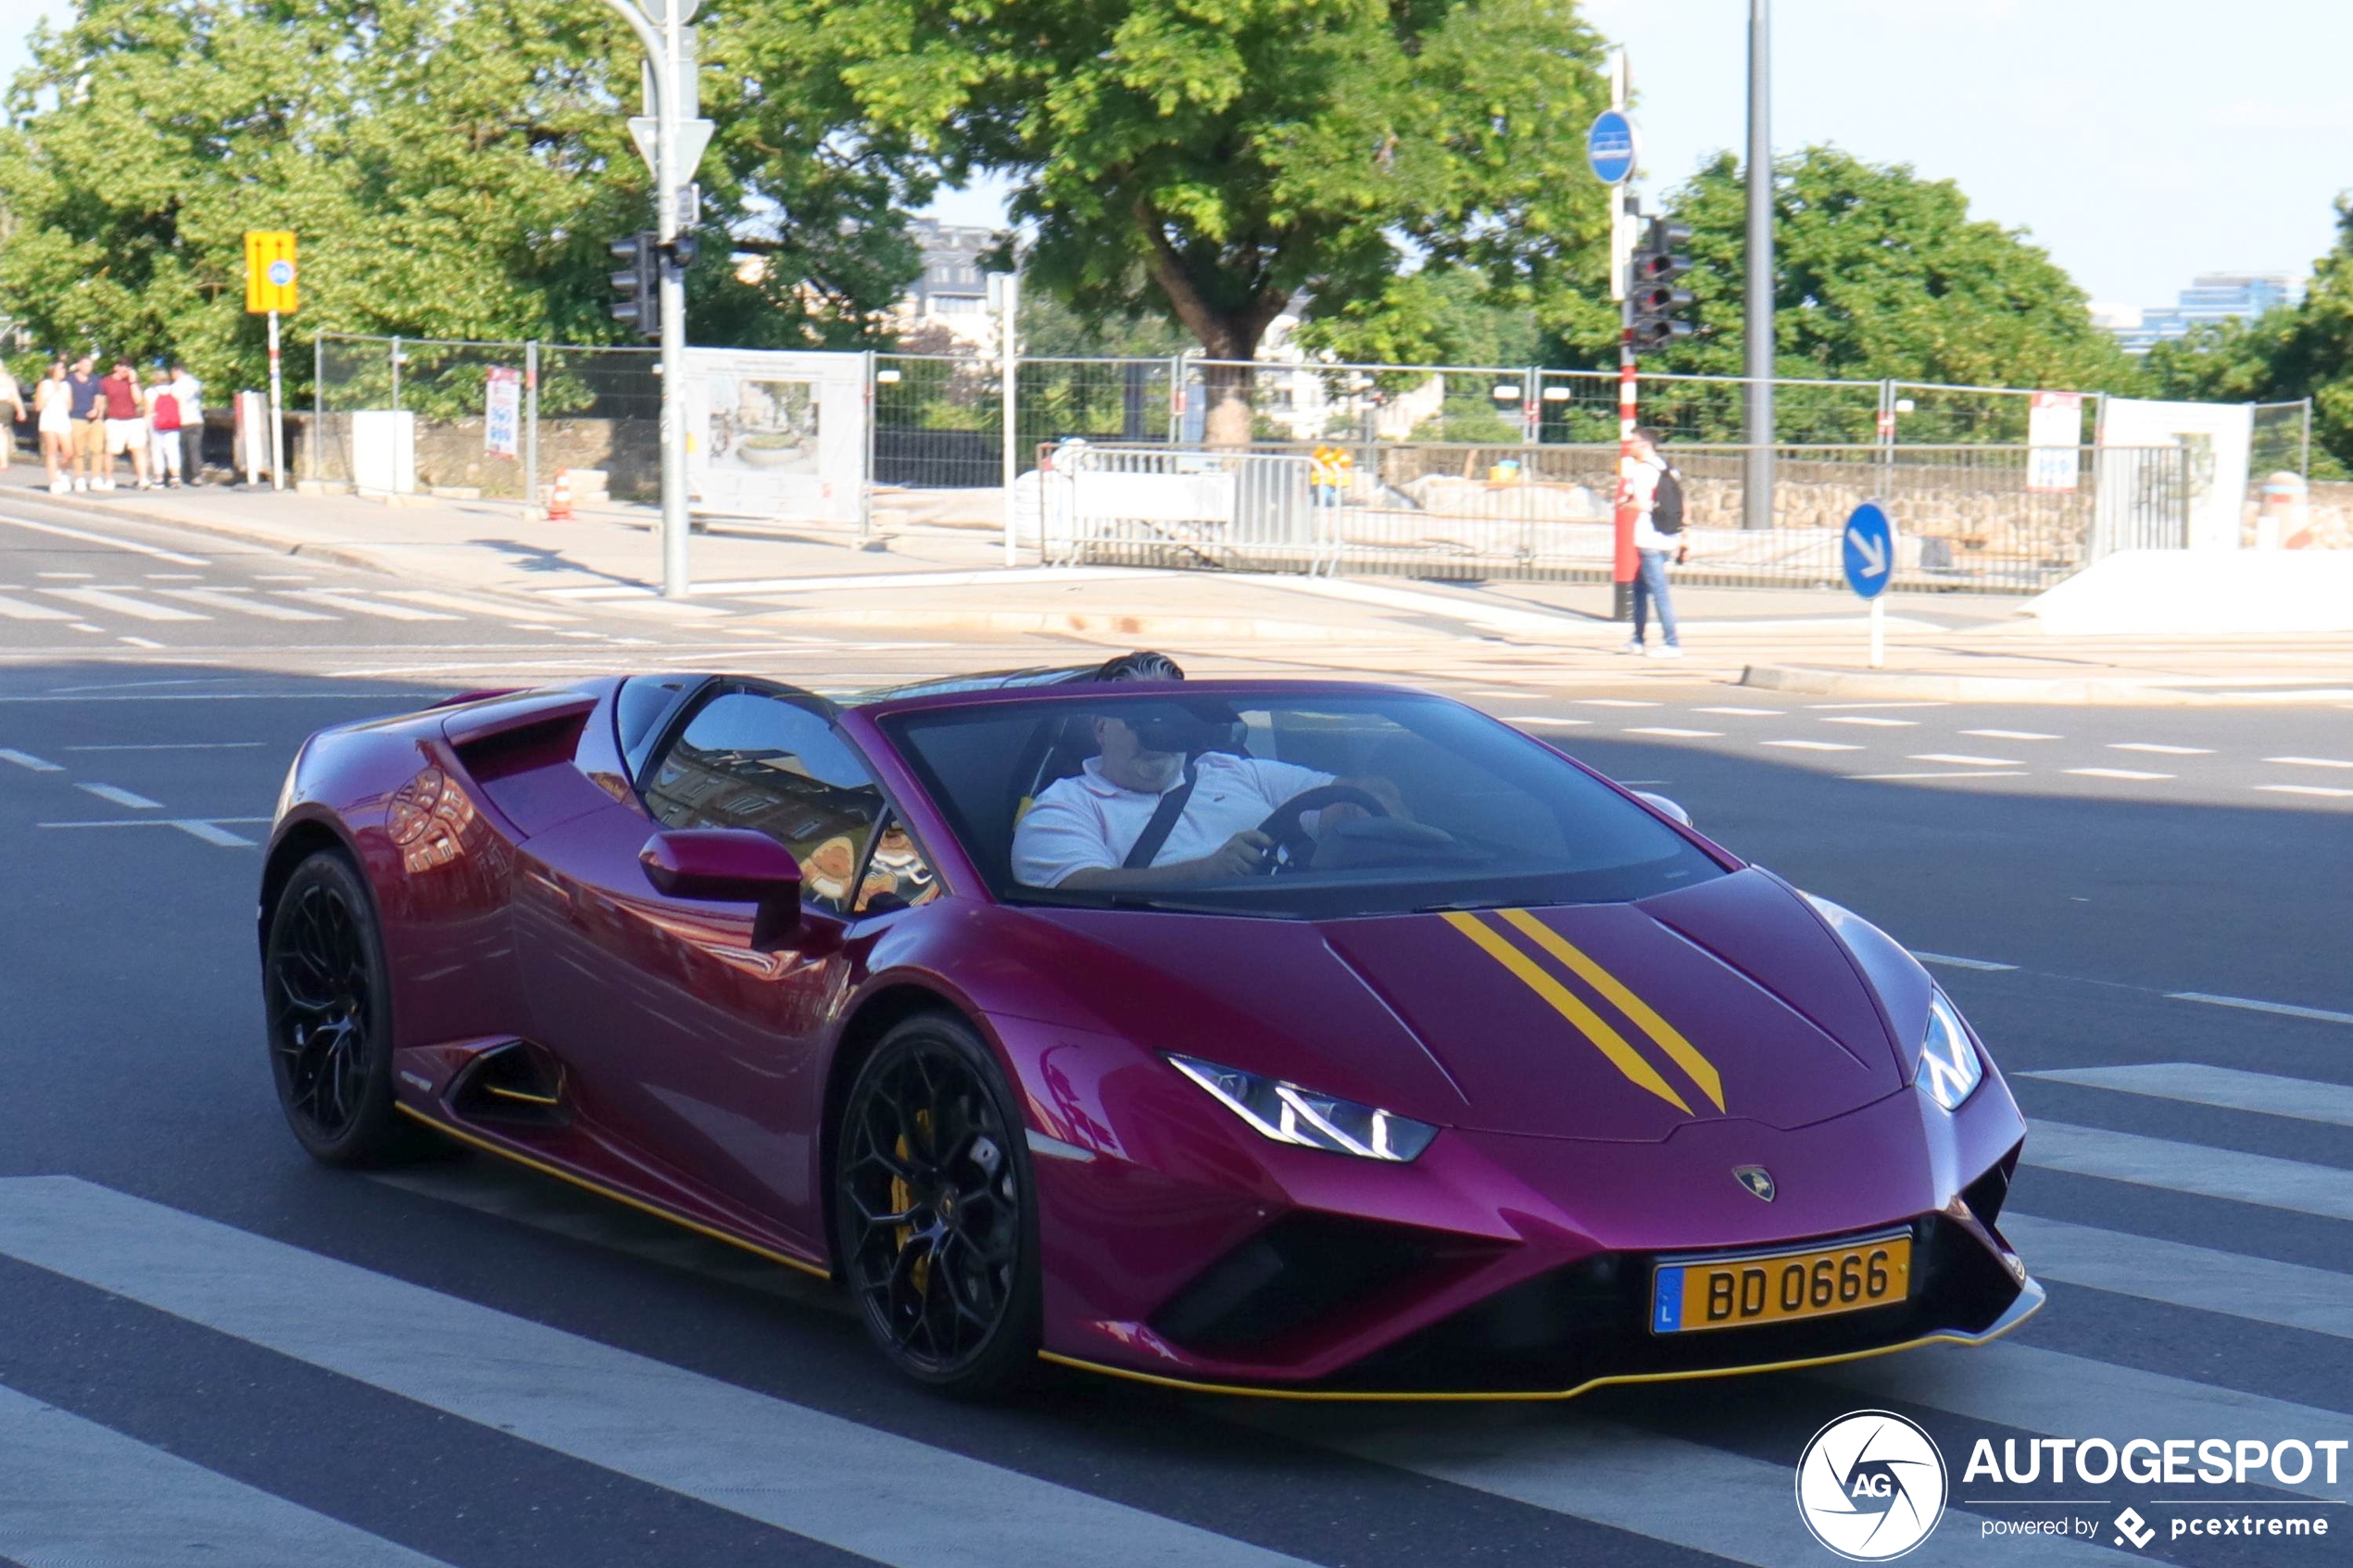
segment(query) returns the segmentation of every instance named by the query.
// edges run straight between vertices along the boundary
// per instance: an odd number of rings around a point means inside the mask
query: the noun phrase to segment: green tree
[[[619,341],[623,332],[608,316],[609,239],[649,225],[648,179],[622,123],[623,95],[635,99],[635,41],[598,0],[83,0],[67,26],[35,31],[31,64],[14,83],[0,140],[0,205],[16,223],[0,250],[0,295],[44,346],[185,356],[215,385],[254,385],[264,373],[259,324],[243,312],[244,231],[285,228],[302,235],[302,336],[326,330],[449,338]],[[829,145],[826,159],[802,156],[819,135],[807,107],[778,104],[791,84],[714,69],[708,97],[730,129],[702,166],[711,216],[689,308],[704,341],[808,342],[863,334],[917,263],[893,222],[833,222],[888,194],[923,192],[891,144]],[[812,220],[809,235],[774,244],[780,265],[747,283],[727,264],[732,226],[782,211]],[[764,36],[749,25],[737,39],[714,27],[707,56],[757,65],[770,56]],[[291,355],[287,369],[301,383],[308,355]]]
[[[1407,254],[1532,287],[1589,261],[1604,220],[1600,189],[1582,167],[1582,132],[1604,100],[1599,40],[1565,0],[782,0],[778,7],[830,48],[871,126],[930,149],[950,180],[998,169],[1019,181],[1013,211],[1035,229],[1030,278],[1088,313],[1151,308],[1182,323],[1214,361],[1250,360],[1274,318],[1300,299],[1312,318],[1385,294]],[[1250,438],[1249,372],[1213,369],[1209,380],[1209,438],[1230,445]]]
[[[1885,378],[2002,387],[2123,390],[2137,381],[2131,362],[2090,319],[2085,295],[2066,272],[2019,232],[1969,215],[1967,198],[1952,182],[1923,180],[1906,165],[1870,165],[1831,146],[1815,146],[1776,161],[1776,367],[1781,375],[1868,381]],[[1673,370],[1738,376],[1744,369],[1745,194],[1741,165],[1723,152],[1667,199],[1666,208],[1693,231],[1688,249],[1694,264],[1684,282],[1695,297],[1693,334],[1645,360]],[[1580,345],[1598,362],[1606,358],[1605,343]]]
[[[2201,325],[2182,338],[2155,345],[2145,358],[2145,373],[2154,394],[2162,396],[2221,401],[2286,402],[2309,397],[2313,402],[2314,473],[2332,478],[2353,471],[2353,191],[2336,198],[2338,235],[2331,250],[2316,262],[2312,280],[2300,305],[2274,308],[2254,320]]]

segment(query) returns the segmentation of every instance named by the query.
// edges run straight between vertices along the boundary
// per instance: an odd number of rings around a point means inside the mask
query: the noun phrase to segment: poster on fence
[[[859,517],[867,451],[864,355],[846,352],[688,349],[686,392],[689,490],[695,510],[711,514],[816,522],[854,523]]]
[[[2079,485],[2082,436],[2082,394],[2039,391],[2032,395],[2029,414],[2028,441],[2030,449],[2026,489],[2031,492],[2075,492]]]
[[[2250,466],[2253,420],[2250,405],[2156,401],[2110,397],[2103,399],[2098,443],[2103,449],[2180,447],[2185,453],[2180,483],[2187,493],[2180,498],[2186,521],[2185,548],[2232,551],[2242,546],[2242,509]],[[2107,458],[2103,457],[2102,483],[2107,483]]]
[[[485,389],[484,455],[514,458],[520,456],[522,373],[510,368],[492,367],[486,371]]]

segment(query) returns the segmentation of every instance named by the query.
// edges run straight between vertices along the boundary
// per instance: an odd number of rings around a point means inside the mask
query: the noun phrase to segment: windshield
[[[1722,875],[1722,867],[1670,827],[1527,736],[1455,702],[1409,695],[1188,694],[1161,685],[1147,692],[1110,690],[1083,702],[1018,702],[895,716],[884,727],[927,786],[995,895],[1006,901],[1327,919],[1460,907],[1614,902],[1640,898]]]

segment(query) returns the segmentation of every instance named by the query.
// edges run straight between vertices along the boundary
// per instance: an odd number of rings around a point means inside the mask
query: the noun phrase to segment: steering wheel
[[[1304,827],[1303,817],[1307,812],[1343,803],[1359,806],[1374,816],[1385,818],[1391,815],[1385,804],[1368,791],[1351,785],[1336,784],[1306,789],[1272,811],[1256,828],[1275,841],[1263,856],[1260,870],[1265,875],[1284,870],[1303,870],[1312,862],[1316,840]]]

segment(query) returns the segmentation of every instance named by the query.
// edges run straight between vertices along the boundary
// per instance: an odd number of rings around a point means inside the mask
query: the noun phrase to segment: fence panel
[[[1076,444],[1051,449],[1041,456],[1038,479],[1044,557],[1052,563],[1202,567],[1312,572],[1327,564],[1328,540],[1327,521],[1339,508],[1311,504],[1307,458],[1244,452],[1172,450],[1164,446],[1128,448]]]
[[[544,495],[558,470],[570,470],[574,501],[597,499],[597,485],[585,476],[603,473],[605,493],[614,499],[659,506],[661,487],[661,384],[659,349],[629,346],[542,347],[538,354],[536,476]]]

